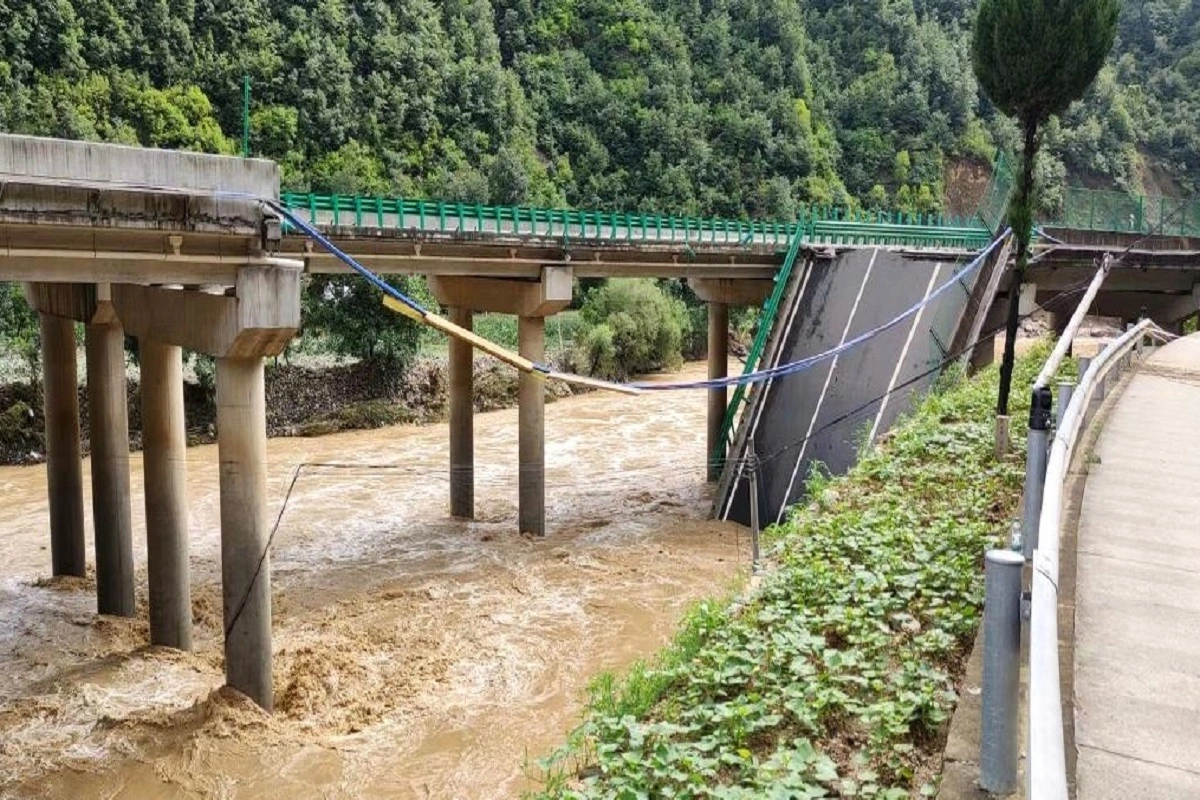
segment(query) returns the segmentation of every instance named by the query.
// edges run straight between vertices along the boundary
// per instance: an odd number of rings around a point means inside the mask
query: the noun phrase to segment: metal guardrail
[[[787,248],[796,234],[809,244],[941,247],[960,249],[979,249],[991,242],[990,232],[976,220],[952,218],[937,214],[899,214],[814,207],[803,209],[795,220],[760,221],[513,206],[493,206],[433,200],[282,192],[280,201],[284,208],[305,216],[310,224],[442,234],[476,233],[517,237],[569,239],[596,241],[728,246],[770,245]]]
[[[1028,743],[1026,796],[1028,800],[1068,800],[1058,645],[1058,594],[1063,495],[1066,475],[1094,396],[1102,392],[1109,374],[1123,367],[1127,356],[1155,326],[1151,320],[1142,320],[1094,357],[1072,392],[1050,449],[1038,527],[1037,548],[1033,551],[1029,630]]]

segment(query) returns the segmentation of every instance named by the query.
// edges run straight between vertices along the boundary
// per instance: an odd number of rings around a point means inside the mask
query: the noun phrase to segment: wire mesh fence
[[[1200,236],[1200,199],[1163,197],[1078,187],[1068,187],[1064,190],[1061,204],[1052,209],[1043,209],[1037,216],[1040,225],[1101,232],[1122,232],[1171,236]],[[992,176],[978,210],[979,217],[995,234],[1004,227],[1008,203],[1016,180],[1012,158],[1000,152],[995,162]]]

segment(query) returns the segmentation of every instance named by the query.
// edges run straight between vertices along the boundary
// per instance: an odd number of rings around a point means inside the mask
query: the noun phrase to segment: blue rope
[[[319,244],[340,261],[381,291],[409,308],[424,318],[428,318],[432,313],[415,300],[387,282],[343,251],[312,225],[273,200],[266,199],[262,202]],[[547,375],[553,371],[549,365],[535,361],[530,361],[535,371]]]
[[[689,389],[709,389],[751,384],[804,371],[822,362],[846,352],[897,325],[945,293],[961,279],[979,267],[990,253],[1008,236],[1010,230],[1006,230],[966,266],[922,300],[892,319],[845,342],[837,347],[800,360],[737,376],[689,382],[670,382],[666,383],[636,382],[628,385],[641,390],[654,391]]]

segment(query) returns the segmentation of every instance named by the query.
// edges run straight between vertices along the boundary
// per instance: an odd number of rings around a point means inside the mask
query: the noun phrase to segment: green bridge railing
[[[803,210],[794,221],[764,221],[541,208],[522,206],[494,206],[430,200],[283,192],[280,201],[286,209],[306,215],[312,224],[344,227],[404,230],[428,233],[468,233],[540,238],[732,246],[766,245],[788,247],[797,233],[805,242],[852,245],[885,245],[979,249],[990,241],[989,231],[975,219],[950,218],[939,214],[903,214],[811,207]]]
[[[762,358],[772,329],[801,249],[801,240],[798,236],[790,245],[780,270],[775,274],[773,290],[762,307],[756,332],[745,361],[743,375],[747,375],[757,370]],[[739,383],[735,388],[726,410],[714,450],[710,455],[712,469],[718,471],[723,468],[728,449],[731,444],[737,416],[742,406],[747,400],[747,384]]]

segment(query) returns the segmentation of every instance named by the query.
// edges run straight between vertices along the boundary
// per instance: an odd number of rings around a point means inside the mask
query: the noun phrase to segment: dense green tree
[[[1017,120],[1022,128],[1024,145],[1021,168],[1007,212],[1008,222],[1017,241],[1015,273],[1010,295],[1005,348],[1001,369],[997,414],[1007,415],[1018,319],[1018,289],[1027,263],[1035,206],[1035,175],[1040,127],[1081,97],[1095,78],[1112,48],[1116,34],[1119,6],[1118,0],[1048,0],[1032,3],[1022,0],[981,0],[975,23],[972,44],[974,71],[988,97],[999,109]]]
[[[25,364],[29,382],[34,388],[38,386],[40,374],[40,327],[37,315],[33,312],[25,301],[20,284],[12,283],[0,283],[0,350],[6,350],[19,356]]]

